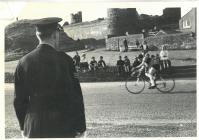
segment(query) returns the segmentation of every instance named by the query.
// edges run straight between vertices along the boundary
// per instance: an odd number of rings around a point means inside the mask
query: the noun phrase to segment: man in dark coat
[[[16,113],[20,126],[22,132],[25,137],[34,138],[60,138],[75,137],[79,136],[85,132],[86,128],[84,106],[82,93],[80,85],[74,65],[71,57],[62,52],[57,51],[56,49],[58,46],[59,39],[58,22],[63,19],[57,18],[45,18],[43,19],[33,21],[33,23],[36,27],[36,35],[39,41],[39,44],[36,49],[35,49],[20,60],[17,66],[15,73],[15,87],[14,106]]]
[[[118,75],[121,76],[124,72],[124,61],[123,61],[121,56],[119,56],[119,60],[117,60],[117,61]]]

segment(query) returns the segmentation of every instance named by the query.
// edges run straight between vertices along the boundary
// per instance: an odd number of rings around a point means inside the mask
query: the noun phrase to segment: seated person
[[[100,56],[100,60],[98,62],[98,68],[105,68],[106,66],[106,64],[104,60],[103,61],[103,56]]]
[[[134,59],[133,63],[132,64],[132,68],[134,68],[141,64],[142,60],[140,59],[138,59],[140,58],[136,56]]]
[[[137,82],[138,82],[141,75],[144,74],[149,65],[150,61],[150,57],[148,53],[146,53],[142,60],[142,62],[137,66],[133,69],[132,70],[132,75],[133,77],[136,73],[137,75]]]
[[[75,66],[79,66],[80,64],[80,57],[77,51],[76,50],[76,54],[73,58]]]
[[[95,71],[97,68],[97,60],[96,62],[95,57],[92,57],[92,59],[90,63],[90,69],[91,71]]]
[[[130,72],[130,61],[126,55],[124,58],[124,65],[125,71],[126,73]]]
[[[124,61],[123,61],[121,56],[119,56],[119,60],[117,60],[117,65],[118,71],[118,75],[122,75],[124,71]]]
[[[151,85],[149,88],[150,89],[151,89],[155,88],[156,84],[155,86],[155,73],[159,71],[160,67],[160,63],[159,58],[154,56],[153,54],[151,57],[151,61],[149,67],[149,69],[147,73],[144,74],[148,77],[149,77]]]
[[[86,58],[86,54],[84,53],[82,56],[80,64],[80,69],[84,72],[86,72],[89,68],[89,66]]]

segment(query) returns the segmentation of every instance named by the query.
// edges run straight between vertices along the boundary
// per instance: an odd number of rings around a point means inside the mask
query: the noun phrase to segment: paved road
[[[193,80],[176,80],[176,86],[173,92],[165,94],[159,92],[155,89],[151,90],[145,89],[143,93],[134,95],[127,92],[123,82],[95,83],[81,83],[85,104],[88,133],[88,137],[145,137],[178,136],[196,136],[196,80],[192,79]],[[16,129],[18,126],[11,104],[12,102],[13,85],[6,85],[6,131],[6,137],[19,137],[19,133]]]

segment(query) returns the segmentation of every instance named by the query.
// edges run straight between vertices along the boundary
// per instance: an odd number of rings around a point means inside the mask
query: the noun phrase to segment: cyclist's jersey
[[[151,59],[145,56],[142,61],[144,63],[145,67],[149,67],[149,65],[151,61]]]
[[[156,58],[153,58],[150,63],[150,67],[152,67],[156,69],[157,70],[159,70],[160,59]]]

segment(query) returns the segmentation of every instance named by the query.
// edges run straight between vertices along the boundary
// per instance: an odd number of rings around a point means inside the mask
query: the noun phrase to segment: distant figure
[[[160,52],[160,56],[161,64],[163,69],[167,69],[169,67],[168,63],[169,59],[169,55],[167,50],[166,49],[166,45],[165,47],[163,44],[162,49]]]
[[[138,49],[140,44],[139,42],[136,38],[136,45]]]
[[[124,44],[125,52],[128,52],[128,43],[126,39],[124,39],[123,44]]]
[[[119,56],[119,60],[117,61],[118,75],[121,76],[123,74],[124,70],[124,61],[123,61],[121,56]]]
[[[73,58],[75,66],[78,66],[79,68],[80,64],[80,57],[77,51],[76,50],[76,54]]]
[[[159,67],[159,71],[161,71],[161,62],[159,54],[156,54],[156,59],[158,62],[159,66],[157,67]]]
[[[103,68],[103,70],[106,66],[106,64],[104,60],[103,61],[103,56],[100,56],[100,60],[98,62],[98,68]]]
[[[141,48],[144,54],[145,55],[149,50],[148,46],[146,41],[145,40],[141,46]]]
[[[97,68],[97,60],[96,62],[95,57],[92,57],[92,59],[90,63],[90,69],[91,71],[95,71]]]
[[[80,68],[82,72],[85,72],[89,70],[89,65],[86,58],[86,54],[84,54],[86,53],[82,54],[82,56],[80,64]]]
[[[130,72],[130,61],[126,55],[124,58],[124,64],[125,72],[128,73]]]

